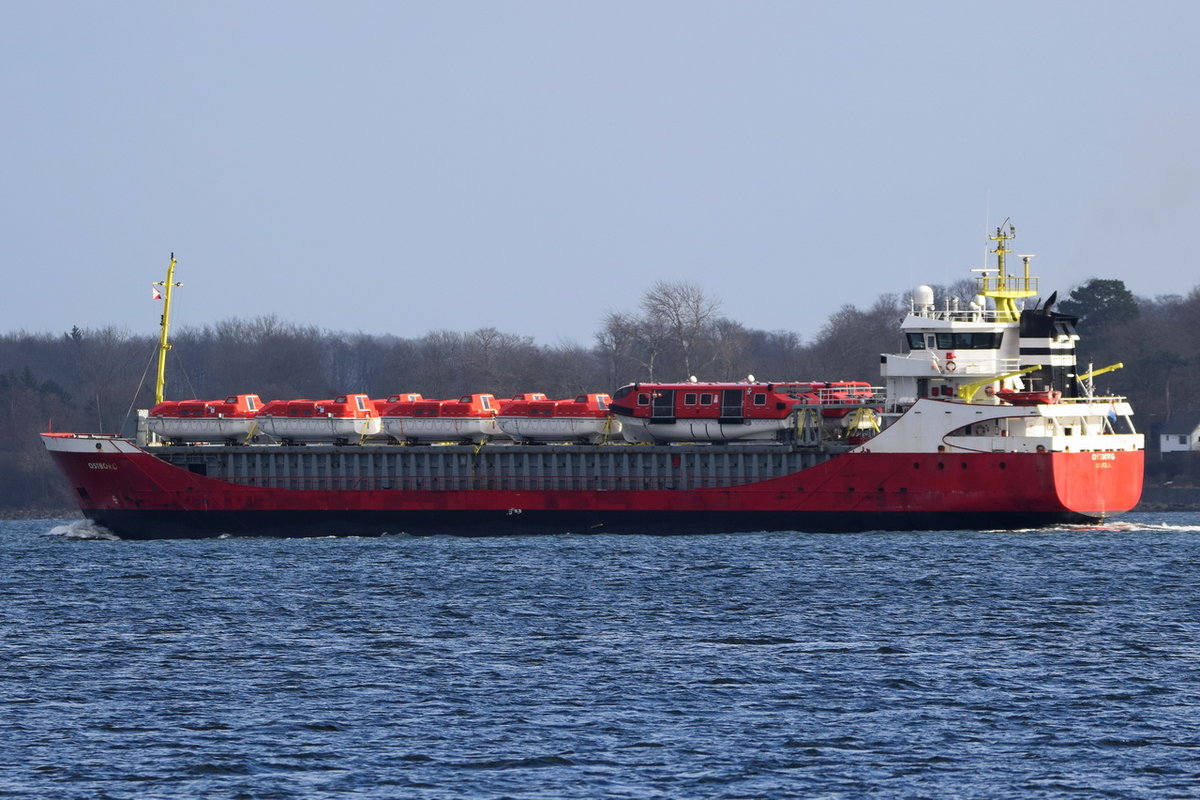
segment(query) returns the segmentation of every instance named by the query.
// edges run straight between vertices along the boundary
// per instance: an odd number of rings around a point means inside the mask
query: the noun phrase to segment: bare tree
[[[428,333],[420,342],[421,366],[412,387],[404,390],[421,392],[431,397],[442,397],[461,393],[466,383],[464,376],[464,336],[457,332],[442,330]]]
[[[613,386],[620,385],[636,377],[633,372],[643,370],[647,379],[652,380],[656,361],[664,342],[662,330],[648,326],[645,320],[632,314],[619,312],[611,312],[605,316],[601,330],[596,335],[597,347],[608,368],[608,383]]]
[[[698,362],[697,346],[707,338],[711,338],[711,327],[715,321],[720,307],[720,301],[710,297],[696,284],[682,281],[658,281],[643,295],[642,304],[646,322],[659,325],[668,332],[673,343],[680,348],[685,376],[692,374],[693,365]]]
[[[471,391],[484,391],[503,394],[519,390],[512,384],[521,379],[512,377],[516,371],[527,372],[518,368],[518,362],[525,360],[521,357],[537,349],[531,337],[503,333],[492,327],[477,329],[466,337],[463,344],[465,364],[471,385],[481,387]]]
[[[657,365],[668,344],[668,336],[665,328],[643,317],[627,313],[614,312],[606,315],[602,329],[596,336],[598,347],[608,366],[610,384],[618,385],[637,379],[653,380]]]
[[[875,380],[879,374],[879,355],[885,352],[899,352],[903,347],[898,325],[903,313],[895,295],[886,294],[880,296],[871,308],[864,311],[852,305],[846,304],[829,318],[815,342],[807,349],[811,360],[808,366],[812,374],[828,379]]]
[[[724,318],[715,321],[712,326],[713,362],[716,369],[716,378],[724,380],[735,380],[743,377],[747,368],[747,355],[749,340],[749,331],[740,323]]]

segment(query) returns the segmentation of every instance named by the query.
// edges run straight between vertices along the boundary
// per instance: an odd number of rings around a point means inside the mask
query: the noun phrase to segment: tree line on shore
[[[267,316],[178,329],[168,362],[167,396],[174,399],[223,397],[235,393],[257,393],[266,400],[304,397],[319,399],[357,391],[376,397],[407,391],[444,399],[482,390],[503,398],[522,391],[542,391],[555,398],[591,391],[609,391],[634,381],[743,380],[749,375],[776,380],[879,380],[879,353],[904,350],[898,322],[909,309],[907,298],[885,293],[866,309],[847,304],[833,314],[809,342],[792,332],[753,329],[720,314],[720,300],[688,282],[658,282],[645,292],[637,309],[608,313],[592,343],[549,346],[492,328],[464,332],[440,329],[415,338],[328,331]],[[73,508],[74,500],[43,448],[37,433],[48,430],[132,433],[137,409],[151,406],[158,335],[109,327],[50,334],[10,333],[0,337],[0,513]],[[1080,316],[1080,369],[1122,361],[1126,367],[1097,379],[1099,393],[1127,395],[1133,403],[1140,431],[1150,434],[1200,408],[1200,286],[1185,297],[1135,298],[1120,281],[1095,279],[1075,288],[1057,309]],[[938,287],[939,295],[970,296],[971,286]]]

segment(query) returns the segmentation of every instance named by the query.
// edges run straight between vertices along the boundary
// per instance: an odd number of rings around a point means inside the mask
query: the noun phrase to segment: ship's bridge
[[[1008,319],[1006,311],[987,308],[986,297],[978,296],[968,304],[955,299],[944,301],[942,309],[935,306],[932,287],[920,286],[913,294],[913,307],[900,326],[908,351],[883,355],[881,372],[886,380],[890,402],[897,406],[911,405],[919,397],[958,397],[960,387],[992,377],[1015,373],[1021,368],[1019,323]],[[1018,379],[1006,384],[997,380],[993,389],[1021,385]],[[981,394],[978,401],[994,402],[990,396]]]
[[[906,353],[885,355],[883,374],[890,378],[905,376],[928,377],[933,373],[945,374],[946,378],[1001,373],[1015,368],[1019,354],[1019,325],[1005,319],[1003,314],[986,308],[983,297],[978,297],[964,310],[957,299],[948,302],[939,310],[933,304],[933,290],[925,285],[915,290],[913,307],[900,326],[908,349]]]
[[[946,358],[948,353],[961,351],[964,357],[974,361],[984,358],[1012,357],[1017,354],[1016,342],[1018,326],[989,318],[983,312],[944,312],[937,314],[916,309],[907,316],[900,326],[910,355],[926,362]]]
[[[1022,274],[1010,274],[1006,267],[1007,243],[1015,237],[1015,229],[1010,224],[1006,233],[1002,225],[990,239],[995,241],[996,268],[978,270],[978,294],[967,303],[957,298],[943,299],[939,309],[932,286],[922,285],[913,292],[911,311],[900,326],[908,348],[907,353],[883,355],[881,373],[885,378],[892,407],[910,405],[919,397],[957,397],[972,402],[978,395],[981,402],[999,402],[991,397],[1001,390],[1020,390],[1032,379],[1060,386],[1067,383],[1065,373],[1056,380],[1041,374],[1045,363],[1058,367],[1066,364],[1067,356],[1051,358],[1050,349],[1064,346],[1048,341],[1027,322],[1028,313],[1017,304],[1038,294],[1038,279],[1030,275],[1030,255],[1020,256],[1024,264]],[[1045,311],[1042,316],[1053,318]],[[1073,364],[1073,349],[1069,361]]]

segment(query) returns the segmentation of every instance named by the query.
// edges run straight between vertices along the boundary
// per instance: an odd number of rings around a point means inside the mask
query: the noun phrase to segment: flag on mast
[[[162,295],[157,285],[152,285],[152,300],[162,300]]]

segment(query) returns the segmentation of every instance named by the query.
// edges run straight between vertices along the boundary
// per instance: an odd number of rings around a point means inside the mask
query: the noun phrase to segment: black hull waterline
[[[775,531],[825,533],[849,533],[875,531],[1020,529],[1067,524],[1090,524],[1099,519],[1072,512],[861,512],[766,512],[750,515],[743,512],[651,512],[643,511],[588,513],[569,511],[526,511],[519,513],[468,511],[393,512],[389,511],[135,511],[105,510],[85,514],[97,525],[120,533],[121,539],[142,540],[183,538],[246,537],[301,538],[341,536],[373,537],[391,535],[485,537],[576,534],[681,535]]]

